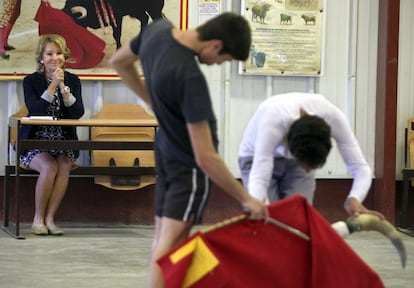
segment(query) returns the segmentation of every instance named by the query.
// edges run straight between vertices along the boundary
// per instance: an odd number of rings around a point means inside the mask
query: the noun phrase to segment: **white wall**
[[[216,94],[224,98],[224,112],[225,131],[221,138],[225,140],[224,149],[224,157],[234,173],[238,177],[237,156],[237,148],[244,128],[251,115],[259,103],[271,95],[292,91],[301,91],[322,93],[345,112],[361,144],[363,151],[372,167],[374,163],[374,149],[375,105],[368,103],[375,103],[376,83],[376,64],[378,9],[378,1],[328,0],[326,4],[326,19],[325,24],[326,32],[324,47],[324,60],[323,77],[243,76],[238,75],[236,64],[231,65],[232,74],[230,78],[222,80],[230,87],[230,95]],[[324,167],[318,171],[318,178],[350,178],[339,154],[335,148]],[[234,11],[239,11],[240,7],[233,7]]]
[[[230,167],[235,176],[239,176],[237,164],[237,155],[238,145],[245,125],[259,103],[272,94],[293,91],[305,91],[322,93],[345,112],[361,144],[363,151],[372,167],[374,159],[375,96],[378,7],[378,0],[328,0],[326,4],[326,29],[324,61],[324,75],[320,77],[244,76],[238,75],[237,63],[226,64],[222,66],[202,67],[209,83],[214,105],[219,122],[220,153]],[[136,97],[119,81],[83,81],[83,94],[87,117],[96,112],[103,103],[118,102],[136,103]],[[22,102],[21,80],[15,81],[0,81],[0,96],[4,105],[0,105],[0,117],[2,121],[0,135],[2,140],[0,149],[0,174],[4,176],[4,164],[6,164],[7,138],[7,117],[14,113]],[[319,178],[349,178],[338,152],[334,151],[330,156],[326,166],[317,173]],[[189,1],[189,27],[197,26],[197,1]],[[222,11],[232,10],[236,12],[240,12],[240,1],[222,1]],[[410,0],[401,0],[402,5],[410,6],[411,13],[413,5]],[[407,47],[413,47],[414,36],[411,41]],[[407,27],[414,27],[410,18]],[[81,139],[87,136],[80,130]],[[406,33],[413,33],[412,29],[407,29]],[[413,68],[411,63],[411,80]],[[413,114],[411,110],[405,114]],[[410,14],[406,11],[408,19]]]

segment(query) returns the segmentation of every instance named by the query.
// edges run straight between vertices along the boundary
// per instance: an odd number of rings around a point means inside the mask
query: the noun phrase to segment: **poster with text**
[[[242,13],[250,23],[252,31],[252,43],[249,58],[246,62],[240,64],[239,72],[242,74],[257,75],[291,75],[320,76],[322,73],[322,55],[324,16],[325,12],[324,7],[324,0],[242,0]]]
[[[198,3],[198,24],[200,25],[204,23],[214,17],[220,14],[220,4],[221,6],[220,0],[199,0]]]

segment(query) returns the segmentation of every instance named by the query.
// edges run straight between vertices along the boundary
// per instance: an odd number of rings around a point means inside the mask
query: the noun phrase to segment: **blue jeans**
[[[308,173],[300,167],[295,159],[278,158],[274,158],[274,162],[273,171],[267,193],[270,203],[292,195],[300,194],[306,198],[310,204],[312,204],[316,185],[314,170]],[[253,157],[239,157],[239,166],[240,168],[242,181],[245,188],[248,189],[249,177],[253,161]]]

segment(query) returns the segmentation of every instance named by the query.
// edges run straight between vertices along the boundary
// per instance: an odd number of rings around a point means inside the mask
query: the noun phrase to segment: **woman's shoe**
[[[1,51],[0,53],[0,57],[7,60],[10,58],[10,55],[5,53],[3,54]]]
[[[60,236],[64,234],[64,231],[57,226],[58,225],[52,224],[47,226],[48,234],[56,236]]]
[[[38,225],[33,224],[31,228],[32,233],[35,235],[48,235],[48,230],[46,226],[42,224],[36,224]]]
[[[4,47],[5,51],[9,51],[17,49],[13,46],[11,45],[5,45]]]

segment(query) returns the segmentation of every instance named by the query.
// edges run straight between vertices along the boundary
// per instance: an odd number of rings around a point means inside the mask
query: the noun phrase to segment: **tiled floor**
[[[145,287],[145,283],[149,253],[153,232],[153,226],[116,226],[98,227],[94,225],[79,227],[70,224],[62,225],[66,233],[63,237],[41,236],[30,235],[29,225],[25,224],[22,228],[27,240],[15,240],[0,230],[0,288],[16,288],[27,287],[36,288],[97,287],[102,288],[111,287]],[[414,287],[414,237],[403,235],[408,256],[408,260],[406,268],[402,270],[398,255],[388,239],[380,234],[373,232],[364,232],[352,235],[346,240],[362,258],[380,275],[386,287],[399,288]]]

